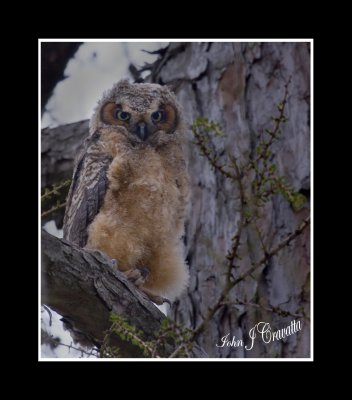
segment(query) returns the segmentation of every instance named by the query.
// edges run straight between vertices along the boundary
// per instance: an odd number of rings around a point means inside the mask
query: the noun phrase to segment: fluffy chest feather
[[[131,151],[125,151],[117,153],[108,171],[109,187],[102,211],[107,212],[115,219],[116,223],[138,228],[142,226],[147,229],[147,234],[173,229],[180,207],[179,189],[177,183],[177,175],[179,171],[170,165],[170,159],[159,153],[154,148],[150,147],[135,148]]]

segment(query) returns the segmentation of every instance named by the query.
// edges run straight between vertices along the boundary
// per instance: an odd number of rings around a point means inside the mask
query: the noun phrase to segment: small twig
[[[209,309],[208,314],[201,324],[194,330],[191,340],[192,341],[202,333],[207,326],[209,322],[213,317],[216,312],[221,306],[231,289],[240,282],[250,275],[264,263],[279,252],[283,248],[286,246],[299,235],[303,232],[305,228],[309,225],[310,221],[310,217],[307,217],[293,233],[289,235],[276,246],[267,252],[261,259],[245,272],[231,282],[227,283],[214,306]]]
[[[243,184],[240,172],[236,158],[230,155],[230,159],[235,170],[236,176],[240,177],[237,181],[239,189],[241,204],[240,219],[237,232],[232,239],[232,246],[226,257],[228,261],[227,271],[226,278],[229,284],[232,274],[232,270],[234,265],[234,262],[237,256],[239,246],[245,219],[244,216],[244,211],[246,203]]]
[[[166,52],[168,50],[168,46],[167,46],[163,48],[160,48],[154,51],[150,51],[143,49],[141,51],[146,53],[148,54],[155,55],[159,55],[163,56]]]
[[[310,224],[310,216],[303,220],[299,227],[292,233],[289,235],[276,246],[267,252],[261,259],[245,272],[235,279],[232,283],[233,287],[236,285],[243,280],[257,269],[264,263],[279,252],[281,249],[290,244],[290,242],[303,232],[306,227]]]
[[[46,341],[55,345],[56,346],[63,346],[67,348],[75,350],[81,352],[82,355],[85,354],[89,356],[93,356],[98,357],[98,351],[96,348],[92,348],[89,352],[81,348],[74,347],[72,344],[68,345],[64,343],[56,341],[52,336],[46,333]]]
[[[126,336],[133,343],[137,343],[140,348],[146,350],[150,355],[154,353],[155,354],[155,358],[160,358],[160,357],[154,349],[146,342],[142,339],[135,333],[130,330],[126,329],[119,321],[115,321],[112,325],[108,332],[109,336],[112,333],[122,334]]]
[[[153,344],[153,350],[151,354],[151,357],[154,358],[160,358],[160,356],[158,353],[158,346],[164,342],[166,341],[167,336],[168,332],[170,332],[174,330],[175,329],[169,328],[160,334],[158,334],[157,338]]]
[[[66,206],[66,202],[59,204],[55,206],[54,206],[48,210],[41,213],[41,217],[43,218],[60,209]]]
[[[267,251],[262,234],[259,228],[255,219],[253,219],[253,221],[254,227],[257,233],[262,249],[265,255],[266,253],[267,255]]]
[[[65,181],[60,184],[54,185],[52,189],[50,190],[45,189],[46,191],[41,196],[41,201],[44,201],[49,198],[53,195],[58,195],[60,194],[59,191],[64,188],[70,185],[71,181],[70,179]]]
[[[254,170],[256,174],[256,178],[253,183],[253,188],[257,198],[257,206],[260,207],[262,202],[266,200],[271,194],[274,194],[280,190],[279,186],[280,182],[274,175],[274,171],[277,167],[273,164],[269,165],[269,159],[271,154],[270,149],[274,142],[279,136],[281,124],[286,122],[287,118],[285,115],[285,109],[287,104],[288,92],[288,88],[292,79],[290,76],[284,87],[285,89],[283,100],[278,105],[279,114],[278,117],[272,117],[275,123],[273,130],[265,129],[261,134],[259,144],[256,148],[258,153],[257,157],[254,155],[244,167],[243,170],[246,172]],[[270,137],[265,138],[265,133]],[[286,193],[287,188],[283,188]]]
[[[42,306],[47,312],[49,316],[49,326],[52,326],[52,314],[50,308],[48,308],[44,303]]]
[[[238,249],[240,244],[243,227],[251,222],[251,218],[246,216],[248,206],[247,204],[242,180],[248,171],[254,170],[257,177],[252,188],[260,201],[277,192],[283,192],[290,202],[292,200],[287,193],[288,189],[274,173],[276,168],[275,164],[269,165],[271,155],[270,148],[279,136],[281,124],[287,121],[285,114],[288,96],[288,88],[291,81],[291,76],[285,84],[284,98],[278,106],[279,115],[272,118],[275,124],[271,130],[265,129],[260,138],[260,143],[257,149],[257,156],[253,155],[248,163],[240,169],[235,158],[230,155],[227,156],[233,165],[223,165],[218,162],[218,157],[209,145],[206,133],[213,130],[216,136],[223,135],[219,125],[204,118],[197,119],[193,125],[192,130],[195,138],[195,142],[199,148],[202,155],[206,157],[211,166],[225,177],[238,182],[241,202],[240,219],[236,232],[232,239],[231,247],[227,254],[226,283],[216,303],[211,307],[203,320],[193,332],[189,342],[193,343],[198,336],[204,331],[220,307],[228,303],[224,302],[232,288],[249,276],[253,278],[253,272],[261,266],[298,236],[310,224],[310,216],[301,222],[295,231],[268,251],[262,234],[254,218],[254,224],[263,252],[263,257],[246,271],[236,278],[232,274],[236,258],[238,258]],[[279,308],[265,308],[269,311],[302,318],[301,315],[289,313]],[[170,356],[175,357],[184,347],[184,342]],[[270,183],[270,190],[264,188]],[[261,305],[247,303],[256,307]],[[234,173],[228,171],[232,168]]]
[[[144,341],[136,335],[132,333],[125,330],[125,334],[131,337],[134,341],[138,342],[140,346],[147,350],[150,353],[148,354],[152,354],[154,349],[151,347]],[[155,358],[160,358],[160,357],[155,351]]]
[[[250,306],[272,312],[285,317],[290,316],[296,318],[302,318],[309,319],[306,316],[294,313],[284,310],[279,307],[271,307],[273,308],[263,306],[259,304],[250,302],[245,302],[238,300],[235,301],[223,302],[222,305],[237,305]]]
[[[263,149],[256,159],[255,158],[254,163],[258,163],[262,157],[262,155],[265,155],[270,147],[271,147],[275,139],[276,139],[280,129],[281,123],[287,121],[287,119],[284,113],[285,113],[285,108],[287,103],[288,93],[288,88],[290,84],[291,80],[290,76],[284,87],[285,89],[284,97],[282,101],[279,105],[278,107],[279,111],[279,116],[273,119],[275,123],[274,129],[272,131],[268,130],[265,132],[269,134],[269,140],[267,141],[264,140],[262,143],[263,145]]]
[[[109,355],[108,354],[109,350],[108,342],[110,337],[113,332],[113,328],[114,324],[113,323],[110,327],[104,334],[103,342],[102,343],[99,350],[99,358],[107,358],[103,356]]]
[[[201,135],[197,128],[199,128],[193,124],[192,129],[193,133],[196,140],[196,143],[199,148],[201,152],[207,159],[212,167],[226,177],[229,178],[233,180],[238,180],[240,175],[236,175],[226,170],[224,165],[219,164],[216,156],[214,156],[206,144],[206,140],[204,136],[205,135]],[[212,128],[215,129],[216,127]],[[220,133],[219,131],[218,134]]]
[[[178,353],[186,346],[185,343],[182,343],[182,344],[178,346],[175,350],[168,358],[175,358]]]

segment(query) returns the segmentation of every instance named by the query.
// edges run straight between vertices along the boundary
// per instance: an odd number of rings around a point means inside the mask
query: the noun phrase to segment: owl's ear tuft
[[[130,84],[129,80],[126,78],[122,79],[117,82],[117,85],[122,86],[129,86]]]
[[[118,87],[120,89],[129,87],[131,85],[130,81],[126,78],[125,78],[121,79],[121,80],[117,82],[116,87]]]

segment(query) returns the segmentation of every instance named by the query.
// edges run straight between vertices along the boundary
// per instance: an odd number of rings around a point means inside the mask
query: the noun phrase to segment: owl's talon
[[[140,271],[141,276],[145,279],[146,279],[149,274],[149,270],[147,268],[143,267],[137,269]]]
[[[172,303],[169,299],[165,298],[161,298],[163,299],[163,303],[168,303],[170,307],[172,307]]]
[[[134,281],[134,284],[138,287],[140,287],[145,282],[145,278],[141,277],[140,277]]]
[[[153,302],[158,305],[161,305],[165,303],[165,302],[169,304],[170,306],[170,308],[172,304],[169,299],[167,299],[161,296],[156,295],[147,289],[145,288],[141,288],[141,291]]]
[[[97,257],[101,258],[106,259],[107,255],[102,251],[98,249],[93,249],[92,252],[95,257],[99,256]]]
[[[138,268],[132,269],[125,271],[124,272],[128,279],[138,287],[144,284],[148,275],[149,275],[149,270],[146,268],[141,267],[143,268]]]
[[[149,296],[148,294],[149,299],[153,302],[158,305],[161,305],[165,303],[168,303],[171,308],[172,304],[170,300],[166,298],[159,296],[155,296],[157,295]]]

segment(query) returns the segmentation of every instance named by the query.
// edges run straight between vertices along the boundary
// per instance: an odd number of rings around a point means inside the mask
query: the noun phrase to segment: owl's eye
[[[115,113],[115,118],[120,120],[122,121],[126,121],[130,119],[130,114],[124,111],[120,110],[116,110]]]
[[[152,117],[153,122],[159,122],[163,119],[164,115],[163,111],[156,111],[151,114],[151,119]]]

